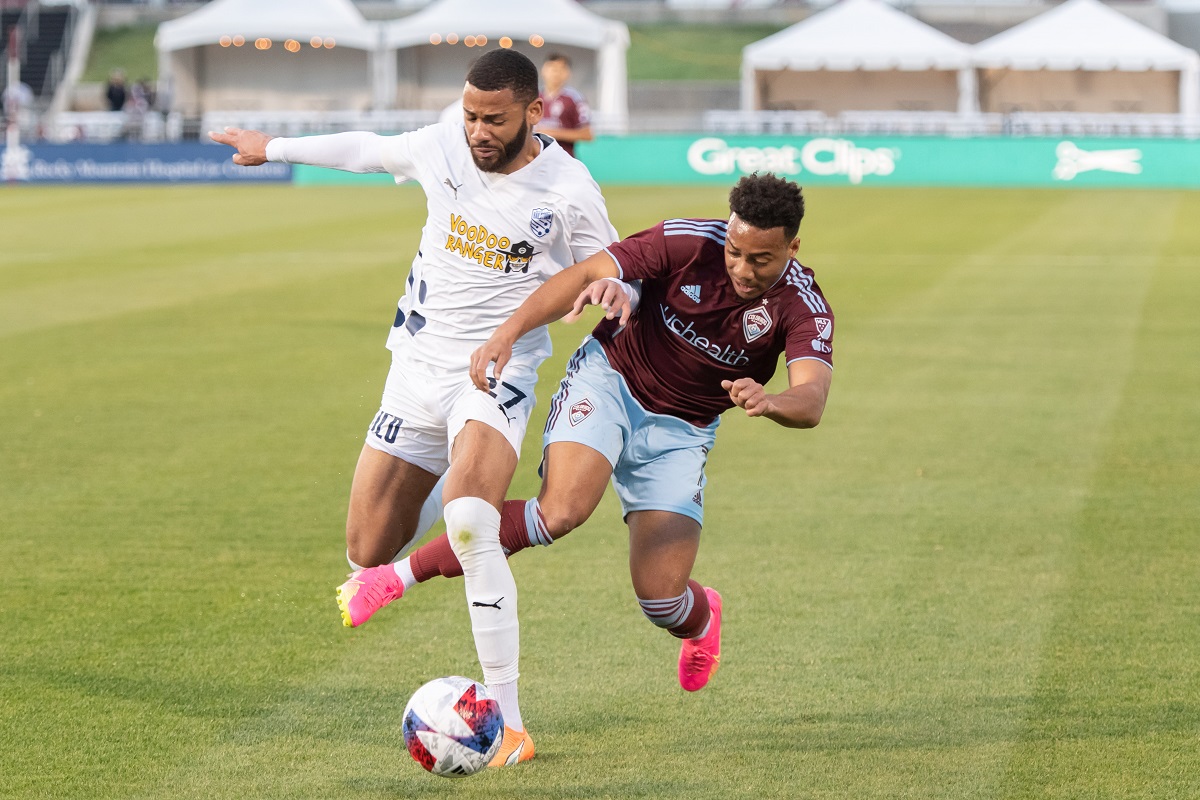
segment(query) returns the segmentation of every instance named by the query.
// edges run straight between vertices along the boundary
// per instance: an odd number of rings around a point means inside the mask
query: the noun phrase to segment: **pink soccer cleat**
[[[714,589],[706,587],[705,592],[710,605],[711,621],[707,632],[701,639],[684,639],[680,653],[678,673],[681,686],[686,690],[692,692],[702,689],[719,667],[720,651],[722,599],[719,593]]]
[[[387,564],[355,571],[336,591],[337,601],[345,627],[355,627],[363,624],[377,611],[393,601],[402,597],[404,590],[404,586],[391,564]]]

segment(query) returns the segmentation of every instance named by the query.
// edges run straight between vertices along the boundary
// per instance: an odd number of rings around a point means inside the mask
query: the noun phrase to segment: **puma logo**
[[[459,184],[455,185],[450,178],[444,179],[444,184],[451,189],[454,193],[455,198],[457,201],[457,189],[461,187],[464,184]]]
[[[505,598],[501,597],[496,602],[491,604],[474,601],[472,603],[472,607],[489,607],[497,609],[495,610],[500,610],[500,602]]]

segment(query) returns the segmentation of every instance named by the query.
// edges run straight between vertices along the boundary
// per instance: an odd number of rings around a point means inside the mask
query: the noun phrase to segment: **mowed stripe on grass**
[[[722,589],[728,614],[723,665],[709,690],[685,697],[674,682],[675,644],[641,619],[627,581],[624,532],[613,497],[567,541],[513,559],[522,595],[522,701],[540,753],[530,765],[452,785],[460,797],[967,797],[1188,796],[1196,791],[1197,588],[1197,323],[1196,195],[1165,193],[812,190],[801,248],[838,313],[837,374],[825,423],[805,433],[727,414],[711,459],[705,539],[695,576]],[[424,201],[410,189],[27,189],[0,193],[0,205],[21,231],[0,261],[0,613],[4,622],[0,692],[0,797],[441,796],[452,787],[422,773],[399,749],[398,718],[409,693],[430,676],[477,672],[459,582],[432,581],[358,631],[342,631],[331,597],[343,571],[341,529],[351,469],[387,369],[382,342],[419,233]],[[625,235],[666,216],[723,216],[724,190],[607,188],[614,221]],[[566,359],[587,328],[558,326],[513,494],[536,492],[537,434]],[[134,209],[144,245],[110,223]],[[61,230],[89,230],[87,249]]]

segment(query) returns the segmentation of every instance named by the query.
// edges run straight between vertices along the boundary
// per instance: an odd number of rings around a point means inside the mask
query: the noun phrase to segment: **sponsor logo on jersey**
[[[455,199],[457,200],[457,190],[463,186],[463,184],[454,184],[451,178],[447,178],[444,180],[444,184],[453,191]]]
[[[735,350],[730,346],[714,342],[698,334],[694,327],[694,323],[689,321],[686,325],[680,319],[674,310],[665,305],[660,303],[660,312],[664,323],[668,329],[689,344],[699,349],[718,362],[732,366],[740,366],[751,362],[743,350]]]
[[[499,236],[482,225],[473,225],[465,218],[455,214],[450,214],[450,233],[444,248],[484,267],[505,272],[527,272],[533,257],[538,254],[531,242],[523,240],[514,243],[509,237]]]
[[[814,350],[821,353],[828,354],[832,353],[832,348],[828,343],[818,338],[811,341],[811,345]]]
[[[553,220],[553,214],[550,209],[538,207],[532,210],[530,222],[530,230],[537,238],[543,238],[550,232]]]
[[[586,397],[572,405],[569,409],[569,422],[572,427],[576,426],[594,411],[594,406]]]
[[[681,287],[682,292],[695,302],[700,303],[701,285],[686,285]]]
[[[824,340],[829,340],[832,335],[832,323],[830,319],[821,317],[815,317],[814,320],[819,337]]]
[[[760,306],[747,310],[743,315],[743,332],[747,343],[755,341],[770,330],[773,321],[765,306]]]
[[[505,262],[503,268],[504,272],[527,272],[531,259],[536,253],[533,245],[523,240],[515,244],[507,251],[502,251],[505,257]]]

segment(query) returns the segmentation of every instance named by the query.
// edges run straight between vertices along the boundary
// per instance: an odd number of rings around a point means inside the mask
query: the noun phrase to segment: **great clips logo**
[[[844,176],[853,184],[859,184],[868,176],[884,177],[892,174],[901,152],[894,148],[860,148],[847,139],[821,138],[813,139],[798,148],[791,145],[776,147],[731,146],[721,138],[710,137],[696,140],[688,149],[687,162],[693,170],[703,175],[727,175],[737,172],[748,174],[758,171],[765,171],[786,175],[808,173],[817,176]]]

